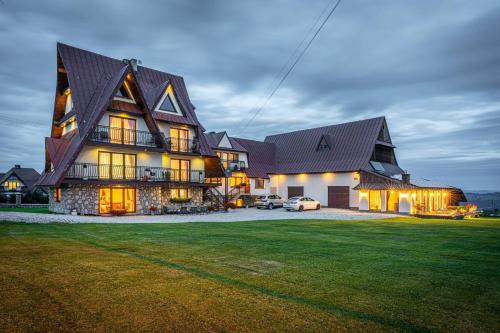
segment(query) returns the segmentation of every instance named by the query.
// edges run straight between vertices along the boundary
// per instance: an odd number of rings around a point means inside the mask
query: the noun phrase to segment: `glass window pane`
[[[99,191],[99,212],[102,213],[109,213],[111,210],[111,192],[109,188],[101,188]]]
[[[124,189],[122,188],[112,188],[111,191],[112,191],[111,195],[112,199],[112,210],[121,210],[125,209],[123,202],[124,202]]]
[[[136,190],[132,188],[129,188],[125,189],[125,195],[124,202],[125,208],[127,212],[135,212],[135,204]]]
[[[98,177],[101,179],[108,179],[111,177],[110,176],[111,154],[107,152],[99,152],[98,157]]]

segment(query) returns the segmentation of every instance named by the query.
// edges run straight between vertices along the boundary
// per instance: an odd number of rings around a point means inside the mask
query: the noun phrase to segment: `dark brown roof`
[[[364,170],[374,170],[369,163],[380,131],[385,122],[384,116],[376,118],[316,128],[269,136],[264,141],[275,145],[275,168],[272,173],[300,173],[333,172]],[[319,142],[323,137],[327,138],[329,148],[318,150]]]
[[[32,190],[36,184],[40,177],[40,175],[35,169],[31,168],[14,167],[5,173],[0,177],[0,184],[1,184],[12,176],[14,176],[20,180],[27,188],[28,190]]]
[[[71,165],[105,110],[110,107],[128,108],[124,104],[112,103],[112,99],[128,73],[132,74],[137,85],[139,97],[145,106],[144,115],[146,119],[155,119],[192,125],[203,130],[203,128],[197,119],[182,77],[139,66],[137,72],[133,72],[131,66],[122,61],[60,43],[57,43],[58,64],[64,66],[68,78],[68,82],[71,89],[75,113],[79,131],[67,143],[64,154],[59,158],[57,168],[54,164],[54,173],[47,169],[39,185],[59,185],[67,169]],[[178,101],[186,117],[176,116],[165,119],[154,115],[152,111],[155,105],[161,97],[168,82],[172,84]],[[216,156],[210,148],[204,141],[204,136],[199,134],[201,145],[201,154],[207,156]],[[54,147],[60,144],[55,141],[49,142],[47,149],[52,149],[52,153],[47,153],[49,158],[60,156],[54,153]],[[153,122],[152,128],[158,132],[157,125]],[[137,112],[138,110],[127,110],[129,112]]]
[[[239,142],[232,137],[229,137],[225,131],[221,132],[211,132],[205,133],[205,137],[209,146],[213,149],[232,151],[239,152],[247,152],[246,148],[242,146]],[[225,135],[227,135],[229,141],[232,147],[233,148],[227,147],[219,147],[220,142],[224,136]]]
[[[237,138],[232,138],[245,148],[248,153],[248,166],[246,170],[246,173],[248,177],[268,178],[268,173],[272,173],[274,169],[274,162],[275,148],[274,144],[270,143],[252,140]]]

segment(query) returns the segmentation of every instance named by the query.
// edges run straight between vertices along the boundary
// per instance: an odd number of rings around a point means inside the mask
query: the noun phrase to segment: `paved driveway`
[[[51,222],[72,223],[91,223],[95,222],[104,223],[174,223],[197,222],[232,222],[262,220],[301,219],[354,220],[359,220],[387,218],[397,216],[392,214],[371,213],[329,208],[324,208],[318,211],[289,212],[281,208],[272,210],[261,210],[254,208],[243,209],[234,210],[226,213],[214,213],[203,215],[161,215],[153,216],[145,215],[114,217],[90,216],[77,216],[54,214],[45,214],[10,212],[0,212],[0,221],[26,222],[33,223],[47,223]]]

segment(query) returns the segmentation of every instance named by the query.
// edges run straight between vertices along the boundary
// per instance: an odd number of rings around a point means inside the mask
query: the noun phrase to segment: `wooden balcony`
[[[199,145],[199,141],[196,139],[183,139],[172,137],[168,137],[167,140],[167,144],[171,153],[183,153],[198,154],[200,151]]]
[[[181,170],[168,168],[141,166],[109,165],[90,163],[74,163],[67,172],[65,178],[70,179],[108,181],[112,180],[127,181],[162,182],[200,183],[205,183],[205,172],[202,170]]]
[[[147,131],[131,130],[118,127],[113,127],[98,125],[92,134],[90,139],[92,142],[99,143],[123,145],[130,146],[145,147],[162,148],[162,141],[160,135],[153,134]]]

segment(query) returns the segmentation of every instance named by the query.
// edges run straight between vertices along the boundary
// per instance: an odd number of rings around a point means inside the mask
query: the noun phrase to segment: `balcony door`
[[[136,178],[136,155],[132,154],[128,154],[107,152],[100,151],[98,157],[98,161],[99,179],[125,179],[132,180]]]
[[[183,152],[188,152],[189,150],[189,130],[185,129],[174,128],[170,128],[170,135],[171,149],[172,151]]]
[[[112,143],[124,144],[129,145],[135,145],[136,141],[136,121],[135,119],[119,117],[115,116],[110,116],[109,119],[110,141]]]
[[[171,159],[172,180],[175,181],[179,181],[186,182],[190,181],[190,160]]]

